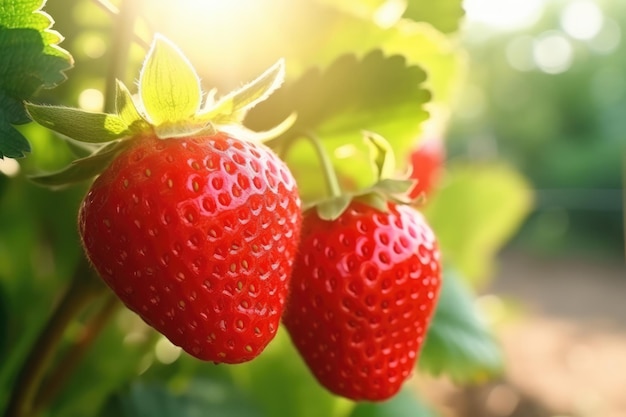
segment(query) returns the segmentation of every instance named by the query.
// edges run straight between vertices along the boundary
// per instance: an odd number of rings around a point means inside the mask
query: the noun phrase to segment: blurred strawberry
[[[416,198],[421,195],[427,198],[437,186],[439,182],[445,157],[445,148],[441,139],[433,137],[428,137],[420,142],[417,148],[412,151],[410,155],[410,162],[412,169],[410,177],[418,181],[409,194],[411,198]]]

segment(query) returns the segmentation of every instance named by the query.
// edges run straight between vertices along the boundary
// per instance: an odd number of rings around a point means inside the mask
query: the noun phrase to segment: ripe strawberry
[[[131,146],[120,154],[92,185],[80,208],[79,229],[85,251],[100,275],[127,306],[174,343],[197,358],[227,363],[240,363],[256,357],[275,336],[283,310],[298,240],[301,221],[300,203],[294,179],[284,163],[266,146],[240,140],[222,133],[161,140],[151,135],[134,138]]]
[[[410,153],[410,163],[412,167],[410,178],[418,181],[409,194],[410,198],[414,199],[422,195],[429,196],[431,192],[438,184],[444,159],[445,150],[441,140],[432,138],[427,138],[414,150]]]
[[[412,371],[432,315],[441,283],[439,254],[435,236],[419,212],[409,206],[387,202],[388,212],[383,212],[354,199],[345,211],[334,221],[321,220],[316,209],[307,211],[304,216],[299,254],[295,262],[290,292],[283,320],[296,347],[312,372],[321,384],[334,393],[355,400],[378,401],[388,399],[396,393]]]

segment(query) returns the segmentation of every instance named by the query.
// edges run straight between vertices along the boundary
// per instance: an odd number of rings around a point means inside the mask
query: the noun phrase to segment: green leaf
[[[381,180],[372,187],[372,190],[377,191],[383,194],[389,195],[398,194],[405,194],[409,192],[416,183],[416,180],[406,180],[387,178]]]
[[[30,145],[20,132],[18,131],[0,114],[0,158],[6,157],[13,158],[20,158],[25,156],[25,152],[30,152]],[[2,101],[2,96],[0,92],[0,104]]]
[[[480,382],[502,370],[502,354],[500,348],[483,320],[473,302],[474,298],[464,283],[450,268],[444,268],[444,273],[442,287],[435,313],[426,337],[426,341],[417,364],[424,371],[437,375],[444,373],[456,381],[463,382]]]
[[[386,56],[377,49],[360,59],[353,55],[345,55],[337,59],[326,70],[312,69],[297,80],[284,86],[268,99],[250,111],[244,122],[254,130],[263,130],[295,112],[298,116],[292,128],[280,137],[281,142],[311,132],[320,138],[323,146],[332,159],[341,178],[360,187],[372,185],[376,179],[368,159],[368,150],[362,136],[362,130],[375,132],[388,139],[396,154],[406,154],[420,131],[421,122],[428,117],[423,107],[431,95],[421,86],[427,76],[419,67],[407,65],[401,56]],[[318,165],[307,143],[296,141],[290,149],[286,160],[296,177],[304,201],[317,201],[325,195],[324,185],[309,173],[316,170]]]
[[[128,127],[138,122],[145,122],[145,121],[137,109],[131,94],[126,86],[120,80],[116,80],[116,98],[115,105],[117,114],[120,118]]]
[[[462,5],[462,0],[440,0],[436,1],[424,0],[408,0],[406,9],[403,16],[406,18],[416,21],[429,23],[442,32],[452,32],[457,31],[464,15],[464,11]]]
[[[285,72],[284,60],[282,58],[257,78],[251,82],[223,97],[214,104],[211,99],[207,101],[207,108],[197,116],[197,119],[204,120],[223,125],[241,123],[247,111],[266,99],[276,90],[281,86],[284,80]]]
[[[489,277],[493,258],[496,253],[508,240],[519,227],[531,209],[533,197],[530,186],[523,176],[507,165],[500,163],[472,163],[459,161],[448,165],[446,175],[438,192],[431,197],[424,211],[429,222],[438,237],[440,246],[446,258],[450,261],[475,285],[484,285]]]
[[[34,176],[30,176],[30,180],[37,184],[51,188],[59,188],[88,180],[102,172],[120,152],[130,145],[130,141],[123,141],[108,144],[90,156],[73,161],[69,166],[62,170],[54,173]]]
[[[375,170],[377,179],[379,180],[392,178],[396,172],[396,165],[394,153],[388,141],[380,135],[374,132],[368,132],[366,130],[363,134],[365,141],[368,146],[370,154],[370,160]]]
[[[389,400],[381,403],[371,403],[363,402],[356,405],[349,417],[437,417],[437,414],[422,402],[408,389],[403,389],[395,396]]]
[[[15,158],[23,157],[25,152],[31,151],[28,143],[18,132],[11,128],[10,124],[21,124],[29,121],[21,101],[31,98],[41,88],[51,88],[66,80],[64,71],[72,67],[72,57],[57,45],[62,39],[59,34],[49,29],[53,21],[48,15],[40,11],[45,2],[41,0],[0,0],[0,62],[0,158],[5,156]]]
[[[80,109],[67,107],[39,105],[27,103],[26,107],[33,120],[42,125],[58,133],[62,134],[80,142],[95,143],[103,143],[112,141],[121,138],[130,134],[129,127],[121,117],[116,115],[103,113],[89,112]]]
[[[319,218],[325,220],[329,221],[336,220],[346,209],[349,205],[352,199],[352,197],[348,195],[343,195],[334,197],[324,201],[316,206],[316,208]]]
[[[234,387],[222,382],[218,383],[211,380],[198,378],[190,381],[182,392],[175,392],[161,383],[156,382],[150,383],[137,382],[132,384],[128,392],[113,396],[100,414],[101,417],[195,417],[209,416],[232,417],[262,417],[261,413],[256,406]]]
[[[140,73],[139,84],[139,92],[146,114],[147,120],[155,126],[173,124],[191,119],[199,110],[202,98],[200,82],[195,70],[189,61],[175,45],[162,36],[156,35]]]

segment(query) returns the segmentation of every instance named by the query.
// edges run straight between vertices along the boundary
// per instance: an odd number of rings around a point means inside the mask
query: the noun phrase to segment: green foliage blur
[[[448,144],[450,157],[462,155],[478,159],[497,157],[510,161],[524,174],[536,191],[535,209],[514,241],[515,246],[546,256],[584,256],[601,259],[623,257],[625,240],[623,194],[626,153],[626,80],[623,69],[626,64],[624,48],[626,8],[620,0],[572,1],[548,1],[521,26],[498,28],[480,21],[467,28],[464,41],[473,63],[452,122]],[[517,2],[520,15],[532,3]]]

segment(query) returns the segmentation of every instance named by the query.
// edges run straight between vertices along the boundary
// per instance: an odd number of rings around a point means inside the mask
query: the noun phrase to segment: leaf
[[[261,417],[262,415],[254,403],[245,398],[242,392],[225,383],[219,383],[206,379],[197,378],[190,381],[183,391],[178,393],[174,392],[161,383],[156,382],[150,383],[134,382],[126,393],[116,395],[111,398],[100,414],[101,417],[199,417],[206,416],[235,417]]]
[[[395,396],[389,400],[381,403],[372,403],[362,402],[356,405],[349,417],[437,417],[437,414],[422,402],[408,389],[403,389]]]
[[[418,362],[419,368],[427,372],[437,375],[444,373],[459,382],[479,382],[501,371],[502,367],[502,354],[500,348],[481,317],[473,302],[474,298],[466,286],[451,268],[444,268],[444,273],[442,287],[435,313],[426,337],[425,343]]]
[[[120,152],[130,145],[130,141],[123,141],[109,144],[105,146],[92,155],[87,157],[75,160],[68,166],[62,170],[54,173],[34,176],[30,176],[30,180],[37,184],[51,188],[59,188],[91,179],[103,171],[113,160]]]
[[[146,114],[147,120],[155,126],[172,124],[190,119],[196,114],[200,107],[202,97],[199,79],[195,70],[189,61],[175,45],[162,36],[156,35],[148,53],[146,60],[141,70],[139,81],[139,92]]]
[[[0,158],[6,157],[13,158],[20,158],[25,156],[25,152],[30,152],[30,145],[20,132],[11,125],[5,114],[0,113]],[[4,109],[2,103],[5,103],[5,97],[0,91],[0,109]]]
[[[368,146],[370,155],[370,160],[376,173],[377,180],[389,179],[392,178],[396,170],[395,156],[389,142],[382,136],[373,132],[364,131],[363,134],[365,141]]]
[[[15,158],[23,157],[25,152],[29,152],[30,148],[27,141],[23,138],[18,137],[19,133],[9,125],[27,123],[28,118],[21,102],[32,97],[41,88],[51,88],[66,80],[64,71],[72,67],[72,57],[57,45],[63,38],[57,33],[49,29],[53,21],[49,16],[40,10],[45,2],[41,0],[0,0],[0,62],[0,158],[5,156]]]
[[[27,103],[26,107],[32,119],[43,126],[80,142],[95,143],[103,143],[112,141],[121,138],[130,134],[129,127],[121,117],[116,115],[103,113],[89,112],[75,108],[56,106],[38,105],[31,103]]]
[[[316,206],[317,213],[320,219],[330,221],[336,220],[346,209],[349,205],[352,200],[352,197],[348,195],[342,195],[340,196],[334,197],[326,200]]]
[[[353,55],[344,55],[335,60],[326,70],[312,69],[297,80],[284,86],[265,101],[250,111],[245,123],[254,130],[262,130],[294,112],[299,116],[291,129],[280,137],[282,141],[300,136],[307,132],[312,132],[321,139],[322,145],[333,160],[339,175],[346,181],[351,181],[360,186],[371,185],[375,180],[368,157],[368,151],[362,137],[362,130],[374,132],[387,138],[396,154],[406,154],[420,131],[420,123],[428,117],[423,107],[431,95],[421,86],[427,76],[419,67],[407,65],[401,56],[385,56],[380,50],[374,50],[361,59]],[[298,140],[290,149],[286,159],[298,182],[300,191],[305,201],[314,201],[324,196],[323,185],[309,172],[314,172],[318,165],[307,144]]]
[[[439,30],[446,33],[450,32],[454,32],[458,30],[462,19],[465,14],[462,5],[462,0],[440,0],[436,1],[424,0],[408,0],[406,9],[403,15],[403,17],[416,21],[429,23]]]
[[[116,80],[116,98],[115,105],[117,114],[126,125],[130,126],[138,122],[145,121],[137,109],[131,94],[125,84],[119,80]]]
[[[449,164],[440,190],[432,196],[424,211],[429,222],[438,237],[440,246],[446,258],[454,264],[470,282],[476,285],[484,285],[490,275],[492,258],[520,226],[532,207],[532,195],[530,185],[518,172],[503,163],[479,163],[457,162]]]
[[[217,103],[211,104],[209,99],[207,109],[200,113],[197,118],[201,120],[211,121],[216,124],[237,124],[241,123],[247,111],[266,99],[281,86],[284,80],[285,72],[285,67],[284,60],[280,59],[275,64],[254,80],[220,99]],[[288,114],[286,118],[290,117]]]

